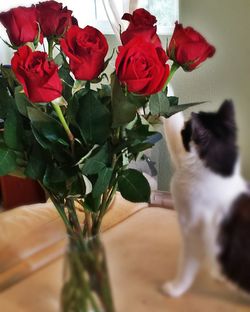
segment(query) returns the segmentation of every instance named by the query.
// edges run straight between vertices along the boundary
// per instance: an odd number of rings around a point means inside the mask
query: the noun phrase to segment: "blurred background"
[[[109,6],[113,7],[119,16],[137,6],[147,8],[152,14],[156,15],[159,23],[159,30],[164,48],[173,30],[174,21],[178,19],[186,26],[191,26],[197,30],[206,37],[208,41],[216,47],[216,53],[214,57],[208,60],[192,73],[186,73],[181,70],[177,71],[172,81],[172,85],[175,95],[180,97],[180,103],[184,103],[205,100],[210,102],[195,110],[215,110],[224,99],[232,99],[235,103],[239,133],[239,144],[241,151],[242,167],[243,175],[250,180],[250,145],[248,135],[249,130],[250,104],[250,39],[249,31],[250,27],[250,0],[178,0],[141,0],[137,1],[119,0],[103,0],[112,20],[112,11]],[[106,34],[111,49],[117,46],[118,42],[108,21],[102,0],[89,0],[85,1],[69,0],[60,1],[74,12],[74,16],[78,19],[80,27],[90,24],[98,28]],[[156,163],[158,174],[158,190],[168,190],[171,173],[171,165],[164,141],[162,139],[152,152],[152,158]],[[9,0],[0,2],[0,11],[4,11],[19,5],[28,6],[37,2],[28,0]],[[0,63],[6,64],[10,62],[10,51],[1,40],[0,45]],[[0,25],[0,36],[8,41],[4,28]],[[185,112],[186,116],[190,115],[190,110]]]

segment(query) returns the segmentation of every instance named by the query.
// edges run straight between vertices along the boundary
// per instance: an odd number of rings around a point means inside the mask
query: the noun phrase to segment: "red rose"
[[[115,66],[118,79],[128,87],[128,91],[144,95],[150,95],[159,92],[163,87],[169,75],[169,65],[165,64],[168,58],[165,52],[161,47],[157,47],[153,44],[149,42],[145,42],[141,37],[136,37],[131,40],[125,45],[119,47],[119,51]]]
[[[153,25],[157,22],[157,21],[155,16],[151,15],[147,10],[141,8],[134,11],[132,15],[128,13],[125,13],[121,19],[129,21],[129,25],[127,29],[123,32],[121,34],[121,40],[123,44],[127,43],[136,36],[142,36],[144,39],[144,41],[148,41],[153,43],[157,46],[161,47],[161,43],[159,38],[157,34],[156,33],[156,26]]]
[[[36,6],[38,17],[38,19],[41,29],[42,32],[45,37],[51,37],[56,36],[58,37],[64,34],[67,29],[72,25],[72,11],[68,10],[66,6],[63,9],[63,4],[55,1],[44,1],[46,2],[41,2],[38,4]]]
[[[0,13],[0,21],[6,29],[7,33],[12,44],[17,47],[24,44],[28,42],[33,42],[37,38],[38,34],[37,14],[34,6],[29,8],[25,7],[20,7],[14,8],[6,12]],[[42,40],[42,38],[39,39]]]
[[[25,94],[29,98],[31,102],[49,102],[61,96],[62,88],[62,84],[60,78],[58,74],[58,66],[52,61],[48,60],[48,55],[44,52],[40,52],[38,51],[34,52],[27,46],[23,46],[15,53],[11,61],[12,69],[16,77],[24,89]]]
[[[207,42],[205,38],[191,27],[183,28],[182,24],[176,22],[175,29],[170,42],[168,50],[168,54],[171,59],[178,64],[183,67],[183,69],[187,71],[191,71],[197,67],[197,66],[208,58],[213,56],[215,52],[215,48]]]
[[[104,59],[107,53],[108,49],[108,45],[106,39],[102,33],[98,30],[90,26],[86,26],[83,30],[77,26],[72,26],[68,31],[65,36],[65,38],[60,41],[61,47],[63,51],[69,58],[69,62],[70,68],[74,75],[76,79],[81,80],[91,80],[97,77],[102,72],[104,65]]]

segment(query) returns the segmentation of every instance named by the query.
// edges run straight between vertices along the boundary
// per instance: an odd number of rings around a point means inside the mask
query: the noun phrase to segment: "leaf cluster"
[[[174,114],[198,103],[179,105],[177,97],[168,97],[166,92],[160,92],[149,97],[141,96],[130,93],[122,86],[114,73],[111,76],[109,84],[102,84],[102,80],[107,77],[103,74],[93,82],[75,81],[72,77],[65,56],[60,52],[54,60],[59,66],[59,74],[63,84],[63,96],[69,105],[61,107],[63,115],[74,138],[73,142],[70,142],[66,132],[51,103],[31,103],[16,80],[10,68],[2,66],[0,78],[0,117],[3,121],[4,126],[0,133],[0,175],[10,174],[24,177],[28,177],[38,181],[50,194],[54,194],[61,199],[72,198],[83,200],[90,211],[99,213],[101,209],[101,199],[104,195],[108,198],[117,188],[124,198],[133,202],[150,201],[150,188],[148,182],[141,172],[128,168],[129,162],[142,156],[145,150],[152,147],[161,136],[156,132],[151,123],[161,116],[169,117]]]

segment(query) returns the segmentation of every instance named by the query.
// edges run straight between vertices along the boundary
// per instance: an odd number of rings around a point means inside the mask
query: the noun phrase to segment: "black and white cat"
[[[163,291],[170,296],[177,297],[183,294],[190,288],[203,261],[208,259],[212,274],[222,273],[230,281],[246,292],[250,292],[250,192],[247,184],[241,175],[238,151],[236,142],[237,133],[233,103],[229,101],[225,101],[216,113],[208,112],[192,113],[190,120],[185,123],[183,115],[179,113],[164,121],[164,124],[168,147],[175,166],[175,171],[171,184],[171,191],[178,216],[182,237],[183,245],[180,258],[178,271],[175,280],[163,284]]]

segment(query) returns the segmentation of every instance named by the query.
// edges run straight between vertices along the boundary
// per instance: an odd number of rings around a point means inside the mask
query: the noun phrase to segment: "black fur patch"
[[[229,176],[233,174],[234,169],[238,156],[238,149],[236,145],[237,133],[235,121],[235,117],[233,103],[230,101],[225,101],[217,112],[213,113],[200,112],[199,114],[192,113],[191,126],[187,125],[182,132],[183,142],[186,149],[189,148],[189,144],[191,139],[193,140],[197,147],[200,158],[204,161],[205,165],[213,171],[223,176]],[[190,135],[190,127],[192,132]]]
[[[241,194],[233,204],[230,216],[222,223],[219,238],[219,243],[221,247],[221,252],[218,257],[219,262],[222,268],[222,272],[232,281],[245,291],[250,292],[250,193]]]
[[[192,133],[191,120],[190,120],[186,122],[185,125],[184,129],[181,132],[181,133],[183,144],[187,152],[188,151],[189,153],[190,149],[190,145],[189,145],[191,141],[192,135]]]

